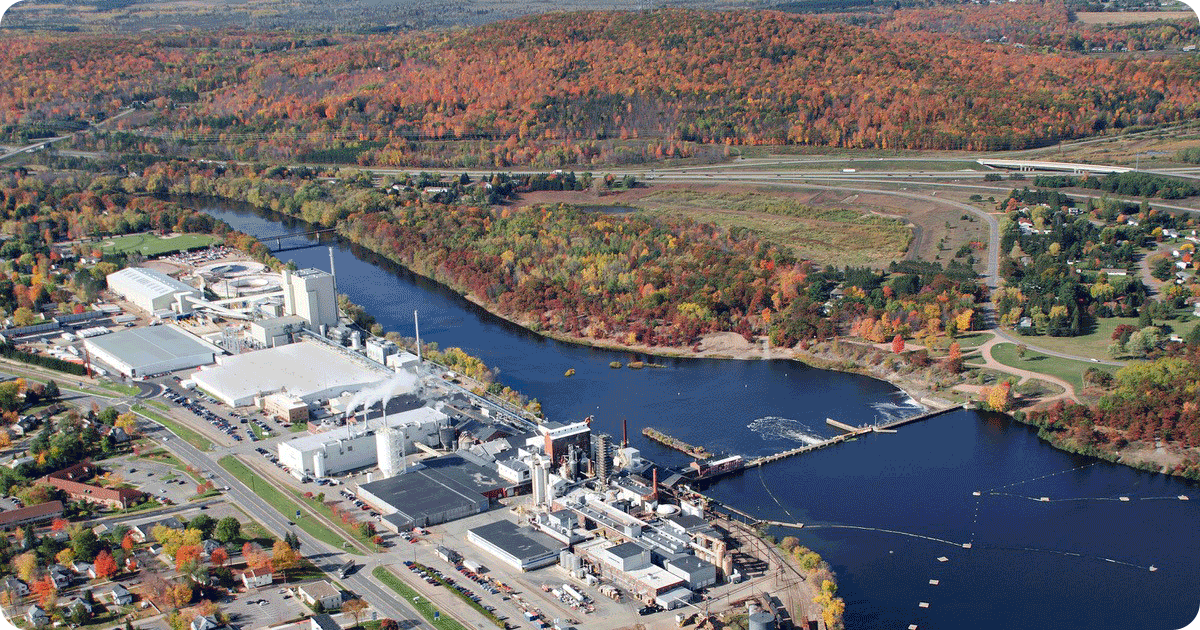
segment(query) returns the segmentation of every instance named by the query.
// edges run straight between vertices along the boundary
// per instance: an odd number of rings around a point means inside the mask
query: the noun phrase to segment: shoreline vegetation
[[[657,328],[638,327],[637,334],[618,334],[622,339],[598,334],[592,324],[581,325],[583,317],[570,315],[572,309],[585,309],[584,303],[556,308],[537,302],[543,297],[531,295],[522,304],[529,311],[544,313],[540,322],[514,314],[525,311],[509,302],[483,300],[480,295],[499,296],[495,283],[474,289],[455,280],[446,262],[439,262],[434,252],[410,251],[405,256],[382,246],[405,230],[404,222],[428,218],[436,208],[460,213],[456,216],[442,216],[441,221],[469,221],[459,227],[482,239],[487,232],[489,222],[513,221],[512,228],[523,231],[556,226],[553,221],[566,217],[564,225],[583,225],[569,207],[515,209],[509,206],[472,210],[468,208],[423,203],[421,199],[392,200],[388,197],[368,199],[370,182],[357,177],[358,187],[340,192],[354,196],[340,199],[331,186],[323,191],[322,212],[313,217],[306,206],[288,205],[288,187],[274,185],[274,199],[261,192],[264,180],[241,177],[236,169],[218,172],[172,163],[165,174],[150,170],[137,182],[144,183],[161,175],[170,175],[166,180],[159,178],[159,192],[215,197],[237,201],[303,220],[316,219],[319,225],[335,225],[340,236],[415,273],[442,284],[488,312],[544,336],[571,343],[596,346],[643,355],[706,358],[765,359],[793,359],[813,367],[862,374],[897,386],[922,405],[943,408],[956,403],[940,396],[961,381],[962,366],[952,347],[950,356],[935,363],[924,348],[903,353],[904,345],[889,353],[871,345],[883,345],[896,330],[894,322],[869,318],[853,319],[852,331],[870,342],[851,342],[834,335],[835,323],[819,313],[821,299],[826,299],[833,284],[820,277],[813,266],[789,266],[782,273],[791,281],[792,305],[775,302],[776,309],[765,308],[761,314],[746,315],[700,326],[695,318],[678,314],[671,320],[661,320]],[[936,343],[949,342],[960,332],[970,331],[979,313],[969,295],[962,295],[958,303],[950,292],[949,309],[943,308],[943,320],[952,320],[945,330],[928,334],[918,317],[914,341],[924,341],[931,349]],[[786,265],[801,265],[786,258],[768,243],[752,241],[754,253],[740,263],[754,262],[759,281],[779,278],[774,260],[787,260]],[[998,411],[1010,411],[1012,381],[977,392],[985,407]],[[478,257],[472,264],[500,262],[513,275],[521,274],[520,264],[528,259],[507,250],[499,257]],[[667,290],[676,291],[669,278],[660,278],[662,290],[648,284],[639,291],[643,299],[653,302],[656,294],[664,297]],[[614,231],[612,246],[628,226],[616,225],[617,217],[600,217],[588,225]],[[688,225],[689,235],[713,238],[703,227]],[[663,251],[674,245],[675,237],[669,232],[658,237],[664,241]],[[886,274],[875,276],[873,271],[864,284],[877,287]],[[391,213],[369,210],[373,202],[395,208]],[[383,232],[364,229],[363,220],[372,218]],[[1194,464],[1190,470],[1173,471],[1163,465],[1162,473],[1196,474]],[[555,300],[564,298],[562,288],[543,284],[548,292],[558,291]],[[899,285],[889,280],[882,286],[891,296]],[[847,287],[847,295],[863,295],[863,289],[856,285]],[[894,277],[908,281],[921,279],[914,272]],[[829,340],[812,343],[803,340],[815,334]],[[670,304],[678,307],[688,298],[676,296]],[[1087,445],[1102,451],[1106,443],[1093,441]],[[742,329],[721,331],[722,327],[731,327],[735,320]],[[759,304],[771,304],[770,295],[759,289],[765,300]],[[911,295],[902,288],[896,299]],[[910,302],[914,309],[923,307],[921,301]],[[644,334],[651,343],[636,343]],[[352,200],[354,208],[338,209]],[[822,291],[813,292],[812,287],[825,284]],[[198,181],[203,182],[201,191],[194,190]],[[701,342],[688,345],[688,339],[697,339]],[[955,286],[943,278],[945,288]],[[612,326],[614,320],[598,320]],[[990,395],[988,390],[1002,394],[998,397]],[[493,383],[486,387],[504,390]],[[644,263],[633,270],[650,266]],[[758,331],[745,329],[748,324]],[[716,238],[730,238],[716,233]],[[1056,446],[1064,442],[1051,440]]]

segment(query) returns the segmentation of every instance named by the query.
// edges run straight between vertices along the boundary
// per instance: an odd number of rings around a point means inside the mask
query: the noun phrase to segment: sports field
[[[154,256],[207,246],[216,241],[216,237],[204,234],[182,234],[169,238],[162,238],[152,233],[141,233],[116,237],[102,244],[103,251],[107,253],[138,253],[144,256]]]

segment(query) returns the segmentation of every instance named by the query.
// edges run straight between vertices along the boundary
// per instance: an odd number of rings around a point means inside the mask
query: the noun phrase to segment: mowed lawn
[[[153,256],[207,246],[218,240],[214,236],[203,234],[181,234],[171,238],[163,238],[151,233],[118,236],[102,244],[102,249],[107,253],[138,253],[144,256]]]
[[[1094,368],[1114,374],[1119,368],[1096,363],[1059,358],[1041,353],[1030,349],[1026,351],[1024,360],[1018,356],[1016,344],[1002,343],[992,347],[991,352],[993,359],[1007,366],[1057,377],[1069,383],[1078,391],[1083,389],[1083,374],[1089,368]]]
[[[1027,336],[1029,344],[1057,352],[1090,358],[1105,360],[1125,357],[1112,357],[1107,351],[1112,342],[1112,334],[1119,325],[1126,324],[1138,329],[1138,318],[1096,318],[1095,330],[1085,335],[1073,337]],[[1198,319],[1189,316],[1186,321],[1171,320],[1165,321],[1155,320],[1154,324],[1160,326],[1165,324],[1170,327],[1172,333],[1184,338],[1197,325]],[[1179,311],[1184,314],[1191,311]]]

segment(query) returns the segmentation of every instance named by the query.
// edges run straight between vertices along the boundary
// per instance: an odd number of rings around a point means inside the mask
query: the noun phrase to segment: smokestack
[[[657,467],[655,467],[652,472],[652,490],[651,494],[652,500],[658,500],[658,484]]]
[[[418,311],[414,309],[414,321],[416,340],[418,362],[419,364],[423,363],[422,356],[422,350],[419,332],[419,326]]]
[[[627,419],[623,417],[622,422],[622,448],[628,447],[627,421]]]
[[[337,291],[336,272],[335,268],[334,257],[334,252],[331,246],[328,249],[330,264],[331,271],[330,272],[333,279],[333,283],[334,293],[336,297]]]

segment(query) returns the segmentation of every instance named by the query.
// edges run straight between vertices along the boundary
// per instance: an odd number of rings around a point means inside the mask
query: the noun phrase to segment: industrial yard
[[[303,553],[325,558],[319,568],[367,591],[382,589],[373,572],[390,571],[425,599],[466,626],[567,628],[672,627],[687,624],[721,625],[722,615],[749,614],[757,630],[792,619],[787,605],[807,618],[801,598],[785,594],[803,580],[782,580],[769,557],[709,511],[705,498],[689,489],[686,471],[662,470],[621,437],[592,433],[591,418],[558,421],[540,418],[463,386],[454,373],[391,341],[369,335],[337,315],[334,270],[305,269],[272,274],[246,261],[198,256],[195,261],[177,260],[178,278],[147,268],[128,268],[109,276],[110,306],[78,324],[21,332],[24,346],[82,362],[92,376],[121,378],[155,403],[156,410],[130,404],[141,426],[130,434],[162,445],[156,460],[126,456],[107,463],[134,496],[170,507],[206,498],[186,513],[248,516],[309,537]],[[291,627],[307,611],[258,598],[247,604],[235,598],[227,607],[241,620],[263,605],[272,605],[271,623],[237,624],[243,627]],[[395,606],[373,601],[379,615],[411,615],[406,602]],[[240,511],[246,500],[269,503],[269,513]],[[160,553],[146,533],[149,557]],[[249,565],[246,580],[262,579]],[[152,420],[182,439],[170,439]]]

